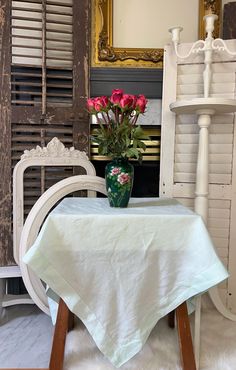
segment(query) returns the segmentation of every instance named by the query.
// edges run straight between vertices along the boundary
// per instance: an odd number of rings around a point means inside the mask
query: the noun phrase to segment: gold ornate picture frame
[[[150,68],[148,67],[162,68],[163,64],[163,48],[133,48],[113,47],[113,0],[93,0],[92,3],[92,27],[93,33],[92,38],[93,42],[92,47],[92,66],[97,67],[95,66],[125,67],[143,67]],[[217,14],[219,18],[216,25],[215,36],[218,36],[219,32],[219,23],[221,11],[221,0],[199,0],[199,37],[204,39],[204,31],[203,16],[206,14],[213,13]]]

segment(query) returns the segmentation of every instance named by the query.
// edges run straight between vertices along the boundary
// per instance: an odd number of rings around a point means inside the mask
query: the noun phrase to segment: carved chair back
[[[34,149],[30,150],[25,150],[20,160],[15,166],[13,174],[13,244],[14,258],[17,264],[19,264],[19,251],[20,239],[24,222],[24,172],[28,167],[43,166],[76,166],[83,167],[87,175],[96,176],[96,171],[85,152],[74,149],[75,147],[65,148],[64,144],[57,138],[55,136],[48,144],[46,147],[42,147],[38,146]],[[94,195],[94,191],[87,194],[90,196]]]

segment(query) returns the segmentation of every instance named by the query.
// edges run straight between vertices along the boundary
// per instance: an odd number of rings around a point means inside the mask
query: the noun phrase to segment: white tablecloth
[[[174,200],[164,199],[131,199],[129,207],[124,209],[110,208],[107,199],[97,198],[65,198],[48,216],[35,243],[27,253],[24,259],[40,278],[48,284],[66,303],[70,309],[83,321],[97,345],[116,367],[120,367],[140,350],[158,320],[189,298],[206,290],[227,278],[228,274],[216,254],[211,240],[201,217],[181,205]]]

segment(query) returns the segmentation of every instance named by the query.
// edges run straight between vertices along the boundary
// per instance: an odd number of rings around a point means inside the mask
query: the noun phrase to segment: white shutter
[[[177,198],[183,204],[193,209],[198,146],[198,134],[197,115],[176,115],[169,110],[169,104],[177,100],[190,99],[203,96],[203,71],[204,67],[202,56],[193,57],[189,60],[177,60],[171,47],[167,46],[165,53],[164,84],[162,122],[161,174],[160,179],[160,196],[169,196]],[[228,281],[221,284],[221,295],[226,305],[236,313],[236,274],[233,261],[236,257],[236,215],[232,213],[236,205],[236,196],[233,185],[236,181],[235,160],[235,148],[236,144],[235,137],[235,131],[234,114],[213,115],[209,133],[209,206],[208,229],[222,261],[229,270],[231,276]],[[220,56],[215,55],[210,95],[214,97],[235,98],[236,80],[236,63],[232,58],[228,60],[225,54],[222,58],[223,62],[219,62]],[[182,52],[189,49],[190,44],[181,44]],[[229,42],[230,50],[236,50],[235,43]]]

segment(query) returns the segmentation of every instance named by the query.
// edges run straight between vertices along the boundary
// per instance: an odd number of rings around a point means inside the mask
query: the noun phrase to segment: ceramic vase
[[[106,165],[105,172],[106,185],[108,196],[109,203],[111,207],[116,207],[123,208],[127,207],[130,198],[133,185],[133,181],[134,169],[132,164],[125,158],[115,158]]]

